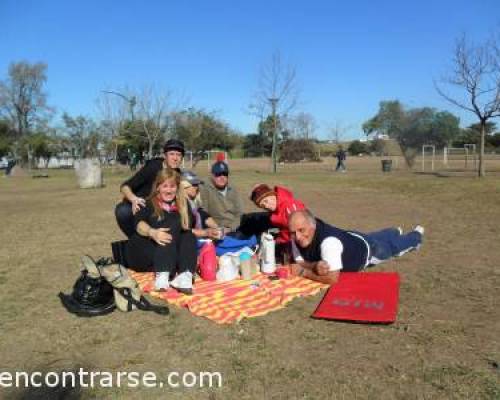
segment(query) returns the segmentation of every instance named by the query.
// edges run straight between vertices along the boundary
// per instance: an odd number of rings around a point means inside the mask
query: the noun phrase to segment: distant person
[[[133,154],[132,155],[130,161],[130,170],[132,171],[136,171],[139,163],[139,158],[135,153]]]
[[[220,239],[222,235],[220,228],[216,222],[203,207],[200,195],[200,185],[203,183],[193,171],[183,171],[181,177],[181,185],[183,188],[192,212],[194,221],[192,231],[197,238],[201,238]]]
[[[155,272],[155,289],[161,291],[171,286],[183,293],[192,294],[192,283],[197,261],[196,240],[191,230],[193,220],[189,208],[186,196],[180,184],[180,173],[173,169],[161,169],[153,183],[153,189],[144,204],[135,214],[135,231],[127,242],[125,250],[127,264],[136,271],[145,272]]]
[[[219,226],[224,228],[225,233],[236,230],[240,224],[242,213],[242,204],[240,196],[236,189],[229,184],[229,168],[226,162],[222,161],[216,161],[211,168],[211,182],[202,186],[200,191],[203,207]]]
[[[410,233],[402,234],[401,228],[390,228],[371,233],[362,233],[354,231],[340,229],[326,223],[315,217],[307,210],[292,212],[289,219],[289,229],[293,242],[293,254],[295,261],[291,268],[292,275],[301,276],[316,281],[328,284],[337,282],[340,271],[353,272],[361,271],[370,266],[378,264],[393,257],[402,255],[409,251],[418,249],[422,242],[424,232],[424,228],[418,224]]]
[[[250,198],[254,203],[258,207],[269,211],[269,221],[271,227],[279,228],[279,232],[276,240],[277,250],[277,254],[280,259],[283,259],[283,255],[289,251],[290,243],[290,236],[288,228],[288,219],[291,213],[305,208],[304,203],[294,197],[293,193],[284,187],[280,186],[276,186],[272,188],[265,184],[257,184],[252,191]]]
[[[7,162],[7,166],[5,170],[5,174],[6,176],[10,176],[11,172],[13,168],[16,164],[16,162],[13,158],[9,158]]]
[[[339,146],[339,148],[337,152],[336,153],[337,162],[336,169],[334,170],[338,171],[340,170],[343,172],[347,171],[346,170],[345,162],[346,158],[346,153],[342,146]]]
[[[120,190],[124,198],[115,208],[115,215],[119,226],[123,233],[128,237],[132,236],[135,231],[134,216],[146,203],[145,199],[150,195],[153,183],[159,171],[167,168],[171,168],[180,172],[180,166],[181,166],[185,151],[183,142],[176,139],[169,139],[164,146],[164,157],[151,159],[138,171],[130,178],[122,184]]]

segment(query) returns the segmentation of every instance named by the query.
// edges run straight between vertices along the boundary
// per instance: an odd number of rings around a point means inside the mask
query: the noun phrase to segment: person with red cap
[[[282,253],[287,250],[291,239],[288,227],[288,220],[289,216],[292,212],[305,209],[305,205],[302,201],[295,199],[293,193],[284,187],[278,186],[272,188],[265,184],[258,184],[252,190],[250,198],[254,203],[258,207],[269,211],[270,226],[279,228],[279,233],[276,239],[278,253]]]

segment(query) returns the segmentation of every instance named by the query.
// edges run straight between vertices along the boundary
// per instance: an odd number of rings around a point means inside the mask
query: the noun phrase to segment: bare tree
[[[307,140],[311,139],[314,135],[317,128],[317,124],[315,119],[313,115],[309,113],[305,112],[300,112],[294,116],[285,120],[285,125],[292,135],[298,138]]]
[[[172,92],[168,90],[163,91],[156,88],[152,85],[148,85],[143,87],[137,96],[137,120],[140,121],[148,146],[148,157],[152,159],[154,145],[161,139],[166,136],[171,122],[171,116],[174,110],[174,106],[172,103]]]
[[[289,64],[285,65],[282,61],[280,52],[276,51],[272,56],[270,63],[262,67],[260,73],[258,81],[258,88],[253,101],[250,107],[251,112],[263,121],[266,117],[270,115],[273,121],[272,148],[272,172],[277,173],[277,147],[278,135],[277,128],[278,118],[284,118],[297,105],[298,97],[298,92],[295,67]]]
[[[107,137],[112,148],[111,152],[113,160],[117,160],[118,147],[121,143],[120,136],[120,132],[128,118],[134,114],[130,112],[130,102],[125,102],[122,98],[115,96],[111,96],[108,94],[116,92],[108,91],[102,91],[96,102],[98,111],[101,116],[101,120],[100,127],[105,137]]]
[[[48,66],[44,63],[31,64],[23,61],[24,62],[11,63],[9,67],[7,80],[0,82],[0,113],[8,117],[13,123],[16,132],[19,138],[29,131],[35,122],[41,117],[41,113],[50,110],[46,103],[46,95],[42,88],[47,80],[46,71]]]
[[[352,127],[352,125],[344,125],[341,121],[337,120],[338,121],[334,121],[334,123],[330,125],[329,130],[330,135],[331,139],[335,142],[335,144],[339,145],[347,131],[349,131]]]
[[[488,120],[500,116],[500,44],[497,37],[493,37],[482,45],[469,44],[464,34],[456,43],[453,60],[453,71],[449,76],[442,79],[443,83],[462,90],[463,96],[453,95],[446,92],[435,82],[436,89],[440,95],[452,104],[460,108],[474,113],[479,120],[480,130],[480,147],[478,172],[479,177],[485,177],[484,147],[485,143],[486,125]]]

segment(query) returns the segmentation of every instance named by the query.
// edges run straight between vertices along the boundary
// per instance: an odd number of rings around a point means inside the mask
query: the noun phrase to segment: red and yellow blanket
[[[312,295],[329,286],[299,277],[293,277],[289,279],[271,280],[264,274],[258,274],[251,280],[244,280],[240,279],[222,283],[216,282],[209,282],[197,279],[194,286],[194,294],[190,296],[184,295],[172,289],[162,292],[152,291],[154,279],[154,273],[138,273],[132,272],[131,276],[135,279],[143,290],[151,295],[165,300],[169,303],[182,307],[186,307],[195,315],[205,317],[219,324],[227,324],[237,322],[245,318],[257,317],[282,308],[296,297]]]

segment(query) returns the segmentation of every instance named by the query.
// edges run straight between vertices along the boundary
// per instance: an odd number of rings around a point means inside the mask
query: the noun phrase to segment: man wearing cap
[[[145,206],[145,200],[149,195],[151,191],[153,183],[159,171],[165,168],[171,168],[180,171],[180,167],[185,153],[184,145],[182,141],[175,139],[169,139],[165,144],[163,148],[164,152],[164,158],[155,158],[150,160],[135,174],[121,185],[120,190],[124,198],[115,208],[115,214],[119,227],[128,238],[135,233],[134,215],[140,208]]]
[[[203,185],[201,192],[202,203],[204,208],[208,213],[216,222],[219,226],[224,227],[226,232],[235,231],[240,224],[242,213],[242,208],[241,199],[236,189],[229,185],[229,169],[227,164],[223,161],[218,161],[212,165],[211,172],[212,174],[210,183]]]

